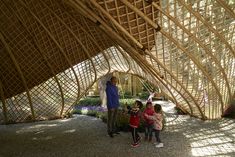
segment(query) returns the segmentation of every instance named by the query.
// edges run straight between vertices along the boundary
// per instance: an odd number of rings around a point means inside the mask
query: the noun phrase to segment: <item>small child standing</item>
[[[147,114],[149,116],[153,116],[155,112],[154,111],[153,107],[152,102],[148,101],[146,104],[146,107],[144,111],[143,112],[144,123],[145,133],[145,141],[147,141],[151,142],[152,140],[152,135],[154,120],[149,119],[144,115]]]
[[[131,145],[133,147],[138,147],[140,142],[141,137],[139,136],[138,132],[137,128],[138,129],[140,122],[141,115],[141,111],[140,110],[143,106],[142,102],[138,100],[136,100],[133,107],[131,109],[129,106],[128,111],[129,109],[128,113],[130,114],[129,126],[130,124],[130,130],[132,134],[133,142]]]
[[[161,105],[157,104],[154,106],[154,110],[155,112],[153,116],[150,116],[146,114],[144,115],[149,119],[154,120],[154,125],[153,129],[155,133],[156,143],[156,147],[159,148],[163,147],[163,143],[161,142],[160,135],[160,131],[162,130],[163,124],[162,125],[163,117],[162,109]]]

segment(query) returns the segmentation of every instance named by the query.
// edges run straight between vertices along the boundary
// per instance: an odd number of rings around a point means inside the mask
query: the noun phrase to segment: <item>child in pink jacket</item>
[[[160,132],[162,129],[163,125],[162,121],[163,123],[163,118],[162,109],[161,105],[157,104],[154,106],[154,110],[155,112],[153,116],[148,116],[150,115],[145,114],[145,118],[146,117],[151,120],[154,120],[154,124],[153,129],[155,133],[156,143],[156,147],[158,148],[163,147],[163,143],[161,141],[160,136]]]

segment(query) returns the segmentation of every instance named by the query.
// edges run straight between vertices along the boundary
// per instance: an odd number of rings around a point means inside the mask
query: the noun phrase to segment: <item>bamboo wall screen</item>
[[[57,116],[62,116],[69,112],[74,103],[81,98],[97,79],[106,74],[116,71],[131,73],[147,79],[153,83],[159,85],[162,91],[184,111],[194,116],[204,119],[212,119],[219,118],[229,103],[235,90],[235,32],[235,1],[229,0],[110,0],[1,0],[0,6],[0,123],[19,122],[30,120],[39,120]]]

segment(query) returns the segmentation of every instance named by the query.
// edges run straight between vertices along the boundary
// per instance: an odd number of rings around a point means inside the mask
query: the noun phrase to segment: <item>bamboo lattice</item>
[[[164,93],[179,107],[190,115],[204,119],[218,119],[229,104],[235,91],[235,12],[235,2],[231,0],[26,0],[2,0],[0,6],[0,123],[19,122],[30,120],[41,120],[56,117],[61,117],[67,114],[74,105],[100,77],[115,71],[130,73],[146,79],[154,84],[158,85]]]

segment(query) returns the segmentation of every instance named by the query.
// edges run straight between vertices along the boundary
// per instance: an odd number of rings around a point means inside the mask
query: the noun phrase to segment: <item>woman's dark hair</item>
[[[147,100],[146,107],[149,105],[152,105],[152,102],[148,101]]]
[[[140,110],[143,106],[142,102],[138,100],[136,100],[137,106],[138,104],[138,106]]]
[[[156,113],[157,113],[161,112],[162,108],[161,105],[157,104],[155,104],[154,109]]]

